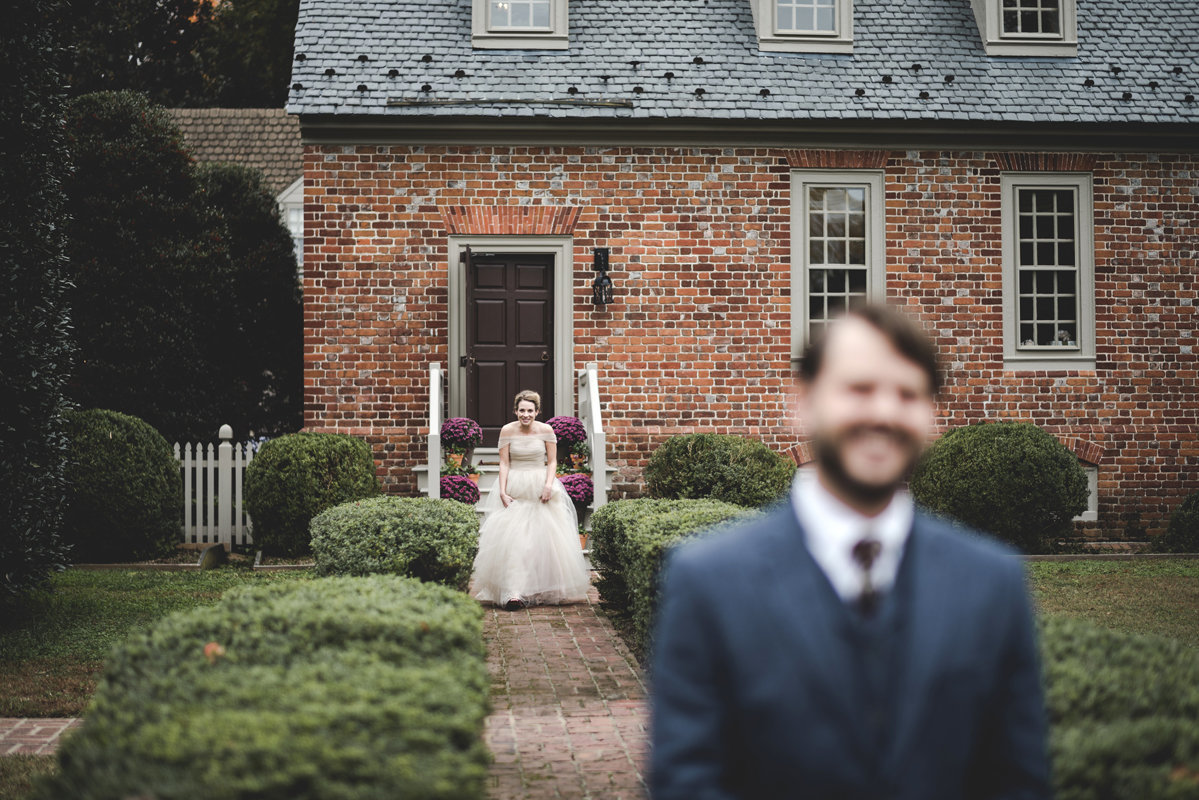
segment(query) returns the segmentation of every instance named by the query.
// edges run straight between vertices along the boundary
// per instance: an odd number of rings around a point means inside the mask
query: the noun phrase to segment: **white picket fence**
[[[174,444],[174,454],[180,465],[184,487],[181,531],[184,543],[199,545],[222,543],[227,551],[233,546],[252,545],[252,526],[243,504],[243,489],[245,469],[253,458],[254,448],[251,442],[231,443],[232,431],[230,425],[222,425],[219,431],[220,444],[202,443]]]

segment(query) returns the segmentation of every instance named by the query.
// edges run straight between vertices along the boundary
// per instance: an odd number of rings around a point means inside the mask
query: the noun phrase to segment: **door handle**
[[[473,366],[476,362],[475,357],[468,355],[461,355],[460,358],[460,367]]]
[[[543,362],[547,362],[550,360],[550,356],[548,350],[542,352],[541,359]]]

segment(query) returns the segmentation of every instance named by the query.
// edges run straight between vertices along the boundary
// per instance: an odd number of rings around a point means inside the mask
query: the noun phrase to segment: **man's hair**
[[[907,314],[883,303],[867,303],[850,308],[842,317],[855,317],[866,322],[881,333],[905,358],[920,366],[928,375],[932,394],[936,395],[943,383],[935,345],[918,322]],[[794,375],[796,379],[811,383],[822,368],[831,323],[809,341],[796,361]]]

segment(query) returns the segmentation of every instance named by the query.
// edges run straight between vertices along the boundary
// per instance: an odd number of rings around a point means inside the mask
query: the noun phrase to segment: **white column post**
[[[218,448],[217,466],[218,472],[218,510],[216,535],[217,541],[223,544],[226,551],[232,550],[232,520],[233,498],[232,480],[233,474],[232,451],[232,428],[227,424],[221,426],[219,430],[220,444]]]

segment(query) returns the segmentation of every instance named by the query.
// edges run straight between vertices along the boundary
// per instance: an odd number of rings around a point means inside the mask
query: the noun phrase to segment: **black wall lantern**
[[[613,300],[613,284],[611,279],[607,274],[609,267],[609,248],[593,248],[593,269],[598,273],[593,283],[593,305],[600,306],[611,304]]]

